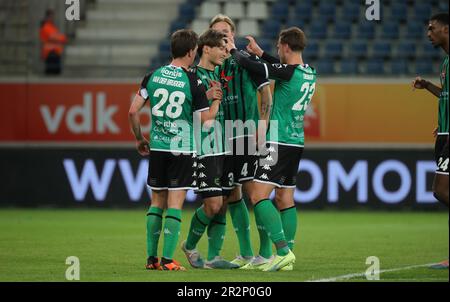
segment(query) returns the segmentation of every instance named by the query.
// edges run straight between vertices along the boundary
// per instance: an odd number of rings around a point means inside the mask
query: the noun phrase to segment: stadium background
[[[201,34],[211,17],[220,12],[229,15],[237,24],[237,46],[245,47],[245,34],[253,34],[264,49],[274,53],[277,33],[282,28],[295,25],[304,29],[310,40],[304,55],[306,61],[318,69],[318,89],[306,117],[307,148],[300,169],[296,200],[304,208],[342,208],[362,207],[396,209],[404,208],[444,210],[432,197],[431,184],[434,170],[432,130],[436,124],[437,103],[427,92],[411,90],[410,83],[417,73],[438,83],[438,69],[443,52],[432,48],[426,37],[426,21],[432,13],[448,10],[448,0],[414,1],[381,1],[381,21],[368,21],[365,17],[366,6],[364,1],[341,0],[331,1],[309,0],[296,1],[280,0],[240,1],[194,0],[80,0],[80,21],[67,21],[64,14],[68,6],[64,1],[52,0],[41,1],[3,0],[1,4],[0,118],[1,206],[109,207],[145,207],[150,197],[145,186],[147,162],[134,151],[134,143],[127,121],[127,110],[142,77],[149,69],[169,62],[169,34],[178,28],[189,27]],[[43,63],[39,60],[40,46],[38,40],[39,22],[48,7],[55,9],[57,26],[70,37],[64,55],[63,73],[59,76],[43,76]],[[142,121],[148,124],[148,112],[143,112]],[[191,193],[187,201],[193,201],[197,198]]]
[[[66,5],[64,0],[0,0],[0,281],[67,281],[67,256],[78,256],[81,262],[81,281],[210,281],[245,282],[327,280],[365,281],[366,258],[375,255],[381,260],[381,269],[394,269],[381,275],[381,281],[448,281],[448,271],[430,271],[426,266],[448,258],[448,211],[433,198],[431,188],[435,168],[432,131],[437,123],[437,101],[425,91],[412,91],[410,84],[417,73],[438,84],[439,65],[444,55],[443,51],[432,48],[426,37],[426,21],[433,12],[448,11],[448,0],[381,0],[381,21],[367,21],[365,0],[260,0],[256,1],[176,0],[80,0],[80,21],[67,21],[65,17]],[[143,270],[145,251],[145,215],[150,196],[145,187],[148,161],[138,155],[127,121],[128,108],[143,76],[149,69],[168,62],[170,33],[178,28],[190,27],[200,33],[207,27],[208,20],[218,12],[228,14],[237,22],[237,46],[245,45],[242,35],[253,34],[265,49],[275,51],[275,38],[280,28],[298,24],[309,36],[309,45],[304,54],[305,60],[318,69],[318,88],[306,116],[306,150],[300,166],[296,194],[299,226],[296,238],[297,261],[294,271],[267,275],[260,272],[189,270],[183,274],[167,274]],[[70,38],[64,53],[63,73],[59,76],[45,76],[43,64],[40,59],[39,24],[48,7],[55,9],[57,26]],[[233,259],[239,250],[228,214],[227,233],[222,254],[227,259]],[[193,211],[200,203],[191,192],[184,210],[180,240],[185,239]],[[252,244],[256,251],[259,242],[251,206],[250,211]],[[181,249],[176,249],[175,258],[188,266]],[[144,130],[148,132],[148,111],[141,114]],[[207,240],[203,237],[198,248],[206,252]]]

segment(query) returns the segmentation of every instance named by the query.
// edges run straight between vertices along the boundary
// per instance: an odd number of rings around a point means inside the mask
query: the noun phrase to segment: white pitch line
[[[310,280],[306,282],[335,282],[337,281],[350,279],[358,277],[363,277],[367,274],[365,272],[363,273],[356,273],[344,275],[324,279]],[[382,273],[398,271],[406,270],[423,267],[427,267],[438,264],[439,263],[432,263],[428,264],[416,265],[410,266],[391,269],[381,270],[379,271],[380,275]]]

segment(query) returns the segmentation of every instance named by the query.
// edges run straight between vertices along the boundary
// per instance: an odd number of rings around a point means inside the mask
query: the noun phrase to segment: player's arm
[[[247,36],[245,37],[249,42],[249,43],[246,48],[249,53],[255,55],[259,57],[265,61],[271,64],[275,64],[280,63],[279,59],[265,52],[257,43],[255,39],[251,36]]]
[[[210,107],[208,100],[205,87],[195,74],[191,73],[190,72],[189,77],[191,84],[191,91],[193,99],[193,111],[200,114],[200,119],[202,123],[206,123],[207,127],[212,125],[218,112],[221,100],[221,98],[213,100]]]
[[[149,143],[147,139],[143,135],[141,130],[141,126],[140,122],[139,115],[140,110],[145,106],[146,100],[138,93],[135,97],[129,109],[128,118],[131,130],[135,137],[136,141],[136,146],[139,153],[144,156],[149,154],[149,146],[148,148]]]
[[[280,80],[289,81],[292,77],[294,73],[295,69],[295,65],[279,64],[268,64],[264,63],[256,62],[243,55],[238,51],[234,48],[229,51],[231,52],[237,63],[250,72],[263,76],[267,79],[276,79]]]
[[[425,89],[427,90],[434,95],[439,98],[441,94],[442,90],[443,89],[439,87],[428,81],[423,79],[420,77],[416,77],[416,78],[412,83],[413,88],[416,89]]]

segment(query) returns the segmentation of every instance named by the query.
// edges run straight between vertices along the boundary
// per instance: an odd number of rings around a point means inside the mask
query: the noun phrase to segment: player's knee
[[[214,216],[219,213],[222,207],[222,202],[218,200],[213,200],[215,201],[210,201],[206,203],[205,202],[204,208],[206,215],[211,217]]]
[[[448,205],[449,201],[449,196],[448,191],[442,189],[438,187],[433,189],[433,196],[438,200]]]

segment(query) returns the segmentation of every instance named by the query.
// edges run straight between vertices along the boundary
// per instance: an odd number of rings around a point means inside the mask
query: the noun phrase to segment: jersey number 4
[[[310,84],[309,82],[305,82],[301,87],[300,92],[303,93],[302,97],[296,102],[292,108],[292,110],[297,111],[306,111],[307,107],[310,102],[315,91],[316,83]]]
[[[152,108],[152,115],[159,117],[164,117],[164,111],[160,108],[165,105],[168,100],[170,104],[165,108],[165,113],[168,117],[173,119],[177,118],[181,115],[182,111],[182,106],[185,101],[185,94],[180,91],[175,91],[169,94],[168,90],[163,88],[158,88],[154,93],[153,97],[158,98],[162,97],[159,102]]]

